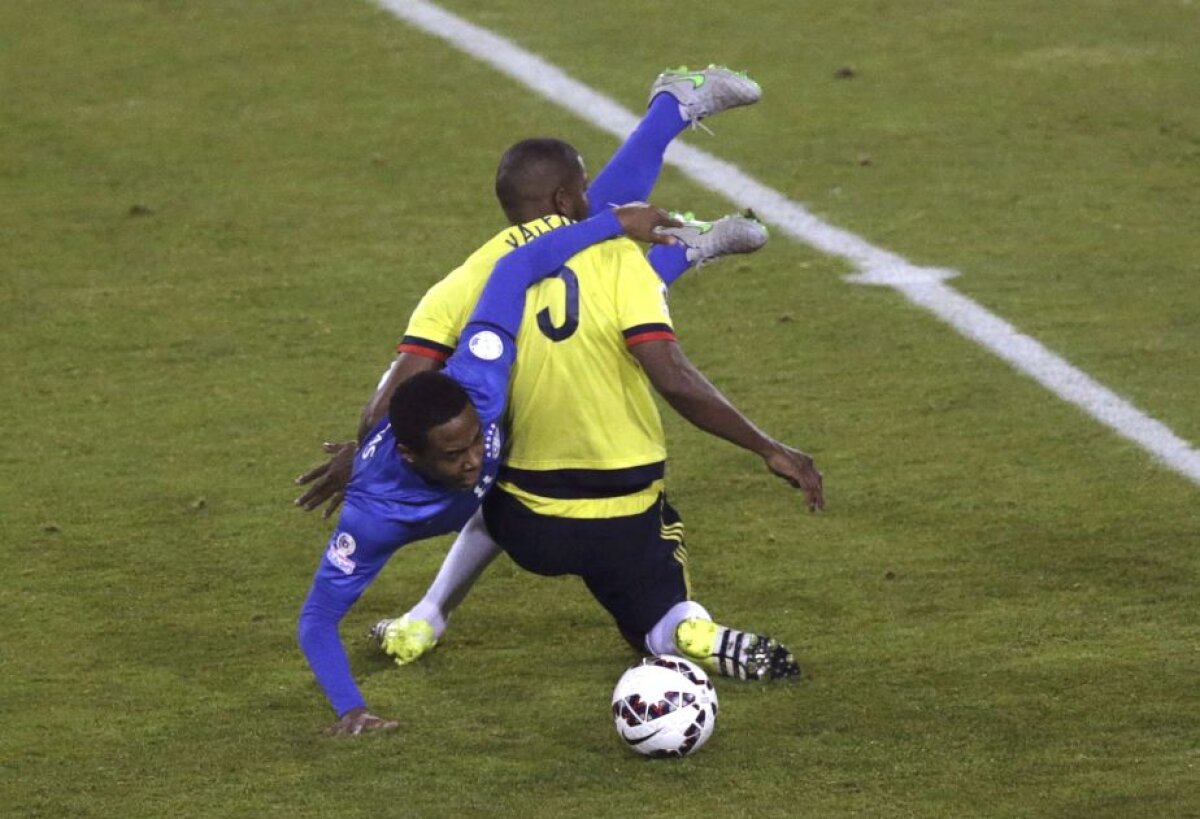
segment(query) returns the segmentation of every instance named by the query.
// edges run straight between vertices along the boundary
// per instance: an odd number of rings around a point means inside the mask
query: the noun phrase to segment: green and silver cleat
[[[694,265],[702,265],[727,255],[752,253],[763,247],[769,239],[769,233],[765,225],[758,221],[751,210],[743,214],[728,215],[712,222],[698,220],[690,213],[671,213],[672,217],[684,223],[681,228],[664,227],[655,229],[657,233],[674,236],[686,246],[688,262]]]
[[[704,69],[690,70],[685,66],[664,71],[655,80],[650,91],[650,100],[663,93],[667,93],[676,98],[686,119],[695,126],[698,121],[731,108],[753,104],[761,98],[761,87],[743,72],[739,72],[720,66],[711,65]]]

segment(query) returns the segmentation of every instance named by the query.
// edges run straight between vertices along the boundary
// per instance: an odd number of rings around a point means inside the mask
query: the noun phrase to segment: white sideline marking
[[[890,287],[949,324],[967,338],[983,346],[1060,397],[1124,437],[1136,443],[1172,469],[1200,485],[1200,450],[1058,355],[945,283],[958,273],[946,269],[918,267],[852,233],[824,222],[802,206],[744,173],[737,167],[689,145],[674,143],[665,158],[700,186],[724,195],[740,207],[752,206],[756,213],[793,238],[827,254],[844,259],[861,272],[845,278],[855,283]],[[599,129],[622,139],[634,128],[639,118],[612,100],[567,75],[562,70],[508,40],[423,0],[376,0],[384,9],[508,76]]]

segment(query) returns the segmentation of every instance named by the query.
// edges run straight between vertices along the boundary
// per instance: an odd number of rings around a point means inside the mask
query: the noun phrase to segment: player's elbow
[[[649,376],[654,388],[664,399],[673,404],[679,401],[686,400],[694,395],[696,391],[696,381],[691,370],[686,367],[670,365],[658,368]]]
[[[696,392],[698,373],[674,340],[655,340],[631,346],[631,352],[639,362],[654,389],[668,402],[673,403],[677,400],[685,400]]]
[[[673,403],[686,395],[686,385],[683,378],[673,376],[652,381],[652,384],[657,393],[670,403]]]

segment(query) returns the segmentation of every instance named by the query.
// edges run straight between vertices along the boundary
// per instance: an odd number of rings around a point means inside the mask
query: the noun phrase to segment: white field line
[[[676,142],[668,151],[665,159],[702,187],[723,195],[740,207],[752,207],[757,214],[796,240],[851,263],[860,273],[846,277],[849,282],[890,287],[955,328],[960,334],[986,348],[1061,398],[1140,446],[1170,468],[1200,485],[1200,450],[1055,353],[945,283],[956,271],[915,266],[901,257],[873,245],[857,235],[823,222],[802,206],[744,173],[737,167],[699,149]],[[442,40],[513,79],[599,129],[622,139],[634,128],[639,119],[610,98],[573,79],[557,67],[497,35],[424,0],[376,0],[384,8],[415,27]]]

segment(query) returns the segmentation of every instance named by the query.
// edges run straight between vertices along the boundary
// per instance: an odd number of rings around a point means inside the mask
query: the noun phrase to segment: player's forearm
[[[630,348],[655,388],[680,415],[699,428],[764,457],[778,446],[776,442],[753,424],[691,363],[677,343],[671,340],[658,340],[637,344]]]
[[[317,599],[318,595],[314,588],[305,603],[300,615],[298,627],[298,639],[302,650],[316,678],[339,717],[355,708],[365,707],[366,703],[355,684],[348,659],[338,633],[338,624],[344,611],[329,608]]]
[[[371,398],[363,408],[355,439],[360,446],[367,437],[370,431],[386,414],[391,394],[395,389],[385,390],[382,386]]]
[[[659,392],[672,408],[693,425],[707,432],[764,457],[776,446],[776,442],[747,418],[713,385],[698,370],[690,369],[681,372],[677,378]]]

